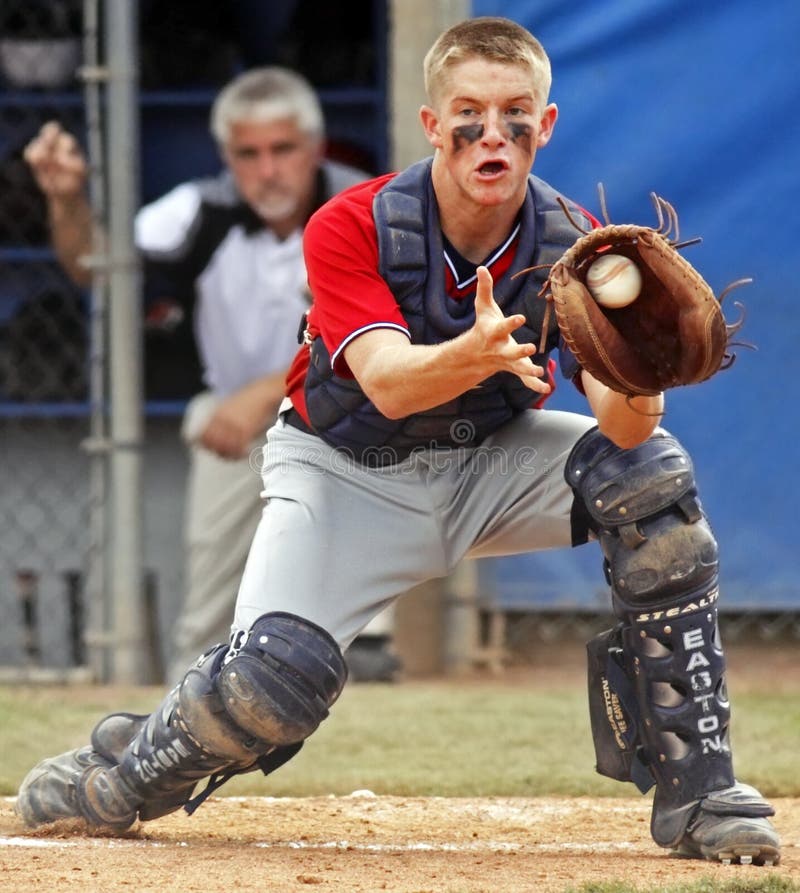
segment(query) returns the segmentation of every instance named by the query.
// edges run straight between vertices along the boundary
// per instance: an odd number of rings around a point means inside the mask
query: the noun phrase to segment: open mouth
[[[483,175],[495,175],[500,173],[505,170],[505,166],[502,162],[496,161],[490,161],[492,162],[487,162],[479,167],[478,172]]]

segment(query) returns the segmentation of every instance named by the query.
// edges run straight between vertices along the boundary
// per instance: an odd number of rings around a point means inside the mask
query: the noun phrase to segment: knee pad
[[[218,645],[199,659],[186,673],[177,691],[175,699],[182,725],[192,738],[207,752],[221,759],[237,762],[251,762],[272,749],[275,743],[240,725],[230,713],[224,693],[220,691],[218,684],[219,670],[228,651],[227,645]]]
[[[329,709],[339,696],[347,678],[347,667],[337,643],[325,630],[309,621],[288,613],[272,612],[259,617],[249,630],[235,637],[216,677],[215,686],[222,698],[226,711],[238,726],[258,738],[278,746],[296,743],[310,736],[328,715]]]
[[[637,447],[627,450],[617,447],[595,428],[586,433],[576,444],[567,462],[565,476],[575,495],[573,519],[577,542],[585,541],[589,528],[597,535],[605,556],[608,575],[615,599],[624,608],[669,606],[698,592],[706,593],[715,587],[718,570],[717,544],[699,503],[691,460],[677,440],[666,432],[659,431]]]

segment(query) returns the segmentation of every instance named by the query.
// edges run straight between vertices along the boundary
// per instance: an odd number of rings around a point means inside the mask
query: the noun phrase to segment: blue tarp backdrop
[[[684,251],[718,294],[734,279],[751,276],[755,284],[736,290],[726,301],[728,320],[739,315],[733,300],[746,304],[747,319],[740,337],[757,345],[757,351],[740,350],[734,366],[706,383],[670,392],[664,423],[692,452],[703,501],[721,546],[722,608],[800,610],[800,515],[797,448],[800,315],[797,267],[800,194],[800,3],[787,0],[581,0],[473,0],[473,15],[502,15],[522,23],[540,39],[552,59],[554,75],[551,97],[561,112],[552,141],[537,157],[535,171],[598,216],[597,182],[604,182],[612,221],[655,224],[649,193],[660,193],[678,209],[682,237],[702,236],[703,243]],[[596,544],[579,550],[482,562],[486,584],[502,605],[523,607],[608,604]],[[551,406],[583,411],[585,403],[561,382]]]

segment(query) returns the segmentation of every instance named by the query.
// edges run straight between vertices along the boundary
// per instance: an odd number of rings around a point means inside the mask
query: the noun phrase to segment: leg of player
[[[718,573],[717,544],[698,500],[691,460],[679,443],[662,429],[635,449],[621,450],[593,428],[578,441],[567,462],[566,477],[576,496],[572,520],[585,537],[591,528],[602,544],[618,627],[590,642],[590,705],[598,771],[620,780],[633,781],[644,791],[656,783],[650,830],[656,843],[686,856],[731,862],[777,863],[780,856],[778,835],[767,818],[774,811],[753,787],[739,783],[734,776],[729,737],[730,708],[724,680],[725,663],[717,623]]]
[[[266,775],[291,758],[327,715],[346,682],[347,670],[338,644],[320,627],[286,612],[265,613],[229,646],[220,645],[201,658],[151,715],[114,714],[102,720],[92,732],[91,745],[43,761],[26,776],[18,793],[16,809],[27,825],[34,827],[66,818],[82,818],[89,826],[124,830],[137,819],[150,820],[184,807],[190,812],[217,787],[233,775],[261,768]],[[210,785],[192,801],[193,788],[206,777]]]

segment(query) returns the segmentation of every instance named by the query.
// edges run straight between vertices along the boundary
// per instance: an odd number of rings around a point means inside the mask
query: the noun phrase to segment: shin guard
[[[566,476],[577,498],[573,519],[583,519],[601,542],[616,615],[622,620],[617,635],[620,648],[614,656],[618,686],[633,706],[625,715],[637,726],[628,732],[628,754],[609,759],[608,750],[615,744],[595,706],[592,725],[603,729],[597,763],[626,766],[638,770],[630,751],[647,767],[656,783],[652,828],[655,841],[671,847],[682,835],[701,797],[734,784],[728,731],[730,711],[724,680],[725,663],[717,625],[718,571],[717,544],[699,504],[690,458],[675,439],[661,430],[635,449],[622,450],[594,429],[579,439],[567,463]]]
[[[120,713],[104,719],[91,736],[94,749],[116,765],[92,767],[84,773],[77,790],[81,814],[95,826],[126,827],[137,817],[148,821],[184,806],[189,813],[230,776],[257,769],[270,773],[292,757],[324,718],[343,687],[347,669],[337,644],[324,630],[294,615],[275,613],[263,615],[231,648],[220,646],[199,660],[155,712],[144,718]],[[211,780],[203,793],[191,800],[195,785],[205,777]]]

